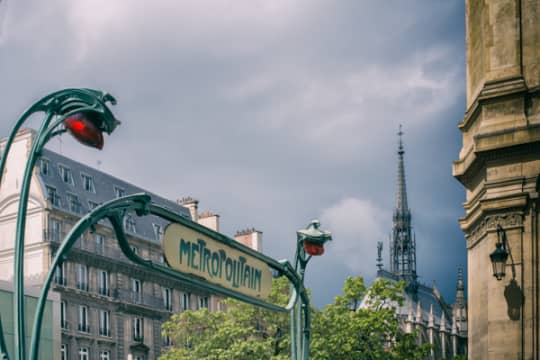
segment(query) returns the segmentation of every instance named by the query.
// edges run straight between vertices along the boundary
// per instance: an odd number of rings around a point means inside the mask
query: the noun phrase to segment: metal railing
[[[86,333],[90,333],[90,326],[87,324],[80,324],[79,322],[78,327],[78,331],[81,332]]]
[[[165,307],[163,303],[163,299],[141,293],[134,292],[130,290],[122,289],[114,289],[113,293],[113,297],[117,300],[128,303],[150,307],[160,310],[165,310]]]
[[[98,294],[104,296],[110,296],[110,289],[107,287],[99,287],[98,290]]]
[[[88,282],[79,282],[78,280],[77,285],[77,289],[85,291],[88,291],[89,287],[88,286]]]

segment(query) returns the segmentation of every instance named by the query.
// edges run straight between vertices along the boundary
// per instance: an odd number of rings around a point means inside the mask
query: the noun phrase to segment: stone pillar
[[[439,330],[439,333],[441,345],[441,359],[446,359],[447,349],[447,334],[446,319],[444,310],[441,310],[441,318]]]
[[[459,126],[463,136],[463,145],[458,158],[453,165],[453,174],[466,189],[465,214],[459,221],[465,234],[468,253],[468,349],[470,359],[509,358],[540,359],[538,336],[539,332],[538,223],[537,208],[540,167],[540,25],[540,2],[517,0],[466,0],[467,91],[467,107],[465,115]],[[489,255],[495,250],[497,224],[505,230],[513,258],[515,277],[509,264],[505,278],[498,282],[493,276]]]
[[[452,356],[455,357],[458,355],[458,338],[457,321],[455,316],[454,315],[452,322],[451,336],[452,348]]]

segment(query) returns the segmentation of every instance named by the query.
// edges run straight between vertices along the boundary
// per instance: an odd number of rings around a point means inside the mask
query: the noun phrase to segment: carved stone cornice
[[[467,232],[465,234],[467,241],[467,248],[470,249],[473,247],[486,236],[488,232],[496,232],[498,224],[505,230],[519,228],[523,228],[523,211],[515,211],[506,213],[489,215],[486,216]]]

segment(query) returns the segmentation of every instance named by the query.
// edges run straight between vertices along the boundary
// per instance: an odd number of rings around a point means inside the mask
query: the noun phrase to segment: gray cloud
[[[101,161],[101,169],[174,199],[188,194],[200,198],[202,207],[222,214],[223,230],[230,235],[237,229],[252,225],[265,232],[264,248],[271,257],[292,257],[296,230],[318,216],[336,235],[325,256],[314,260],[306,276],[318,306],[328,302],[338,292],[346,275],[360,273],[369,279],[374,275],[375,242],[390,232],[396,165],[396,131],[399,123],[405,124],[406,160],[410,201],[419,242],[419,267],[426,277],[435,277],[445,296],[453,297],[455,266],[465,263],[463,237],[456,222],[462,211],[463,190],[450,175],[450,161],[458,156],[460,136],[456,124],[464,110],[464,11],[462,3],[422,1],[337,2],[319,1],[250,1],[230,2],[162,1],[151,3],[140,1],[8,1],[0,42],[1,132],[5,134],[17,115],[36,98],[60,87],[77,86],[101,88],[114,94],[120,100],[115,112],[123,123],[107,140],[103,153],[83,149],[67,137],[51,146],[90,165]],[[373,217],[369,222],[355,221],[355,211],[358,218]]]

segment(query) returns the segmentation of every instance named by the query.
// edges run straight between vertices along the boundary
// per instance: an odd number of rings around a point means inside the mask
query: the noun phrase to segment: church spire
[[[393,227],[391,245],[391,271],[403,280],[407,281],[409,285],[416,285],[416,262],[415,239],[413,238],[411,222],[411,214],[408,206],[406,186],[404,159],[403,132],[400,124],[398,135],[399,136],[398,157],[398,168],[397,181],[396,204],[393,216]]]
[[[403,156],[405,152],[404,150],[402,138],[403,133],[402,129],[402,125],[400,124],[398,133],[399,139],[398,156],[399,154],[398,167],[397,189],[396,198],[396,209],[404,213],[408,211],[407,195],[404,165],[404,158]]]

